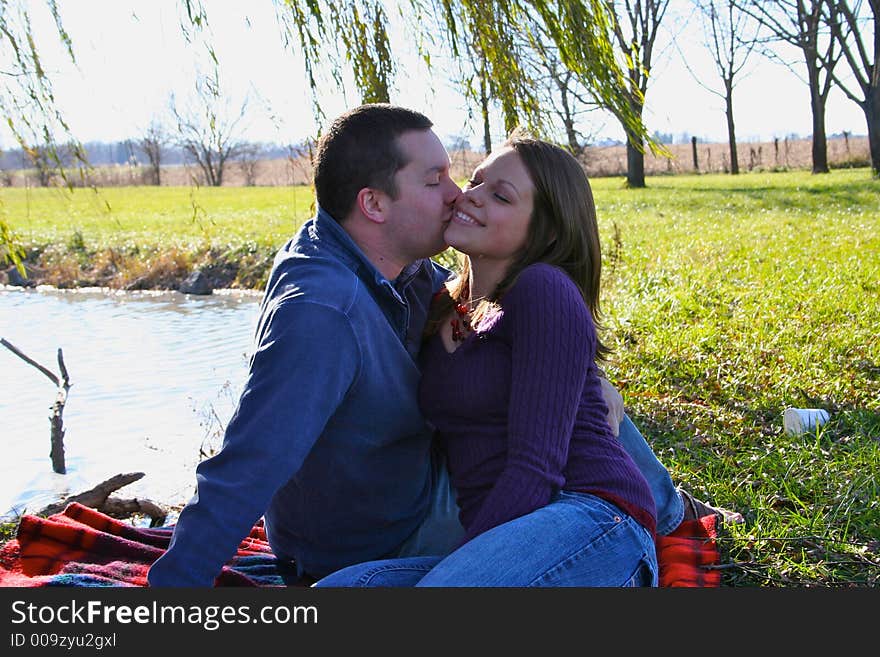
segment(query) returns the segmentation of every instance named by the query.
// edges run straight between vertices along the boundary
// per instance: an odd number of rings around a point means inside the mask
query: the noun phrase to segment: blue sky
[[[154,117],[166,116],[170,93],[184,99],[192,90],[196,72],[207,68],[204,49],[186,42],[179,27],[180,0],[81,0],[60,4],[64,24],[73,41],[78,65],[72,67],[56,40],[44,1],[32,1],[32,19],[45,66],[53,78],[56,98],[74,133],[81,141],[111,141],[139,136]],[[221,83],[234,104],[249,97],[246,137],[256,141],[295,143],[317,132],[301,59],[283,45],[272,2],[265,0],[243,3],[205,0],[221,70]],[[682,64],[682,54],[706,83],[716,83],[697,22],[691,21],[673,48],[668,29],[661,32],[644,116],[649,129],[679,136],[684,133],[715,141],[727,140],[722,99],[707,92]],[[738,138],[744,142],[811,133],[807,85],[786,67],[753,55],[746,75],[735,90],[735,116]],[[480,144],[480,121],[469,118],[462,98],[441,72],[430,78],[401,33],[397,33],[394,46],[401,55],[394,102],[419,109],[431,117],[442,139],[461,134]],[[857,134],[866,134],[862,110],[835,90],[829,100],[826,124],[828,135],[845,130]],[[353,84],[344,92],[328,79],[319,96],[329,118],[359,101]],[[600,138],[623,138],[615,119],[596,112],[587,115],[586,133]],[[693,14],[689,0],[673,0],[665,23],[671,29],[679,14]],[[9,148],[12,139],[0,131],[0,144]],[[443,66],[443,53],[435,53],[433,60]]]

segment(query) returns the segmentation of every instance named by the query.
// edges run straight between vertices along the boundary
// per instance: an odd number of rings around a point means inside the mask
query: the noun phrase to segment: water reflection
[[[231,417],[246,367],[260,295],[249,293],[234,293],[197,297],[171,292],[116,293],[98,290],[59,291],[52,289],[27,290],[0,286],[0,335],[38,362],[57,373],[56,349],[62,348],[72,384],[64,414],[67,475],[54,475],[49,457],[49,416],[56,388],[47,377],[0,346],[0,454],[0,514],[37,510],[64,494],[81,492],[120,472],[145,471],[145,478],[118,491],[121,497],[146,497],[164,504],[180,504],[190,497],[201,444]]]

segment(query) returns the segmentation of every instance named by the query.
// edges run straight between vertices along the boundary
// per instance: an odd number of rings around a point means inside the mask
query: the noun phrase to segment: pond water
[[[192,496],[200,450],[217,449],[245,378],[260,297],[258,293],[228,291],[200,297],[171,292],[119,292],[100,290],[25,289],[0,286],[0,336],[37,362],[58,374],[57,350],[61,347],[71,386],[63,415],[66,475],[54,474],[50,458],[50,416],[57,389],[48,377],[0,345],[0,515],[7,519],[20,513],[37,511],[67,495],[80,493],[119,473],[144,472],[144,478],[117,491],[116,496],[146,498],[167,506],[181,505]]]

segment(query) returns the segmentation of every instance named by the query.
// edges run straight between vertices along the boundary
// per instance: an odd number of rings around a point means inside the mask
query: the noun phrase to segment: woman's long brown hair
[[[519,155],[528,172],[535,189],[534,204],[525,245],[489,298],[480,303],[473,314],[472,324],[476,325],[491,310],[514,283],[523,269],[532,264],[541,262],[557,266],[564,270],[578,287],[591,313],[598,332],[602,328],[599,297],[601,273],[601,252],[594,200],[589,180],[580,164],[570,153],[555,145],[515,131],[503,145],[514,149]],[[425,330],[426,337],[439,330],[440,324],[460,300],[467,300],[470,271],[469,259],[462,256],[459,276],[447,284],[447,290],[435,298]],[[597,360],[605,360],[611,351],[597,338]]]

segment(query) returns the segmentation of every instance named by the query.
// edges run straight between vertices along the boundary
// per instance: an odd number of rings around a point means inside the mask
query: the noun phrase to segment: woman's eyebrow
[[[509,186],[518,196],[520,196],[518,188],[511,182],[505,179],[500,178],[496,181],[499,185],[501,184]]]

